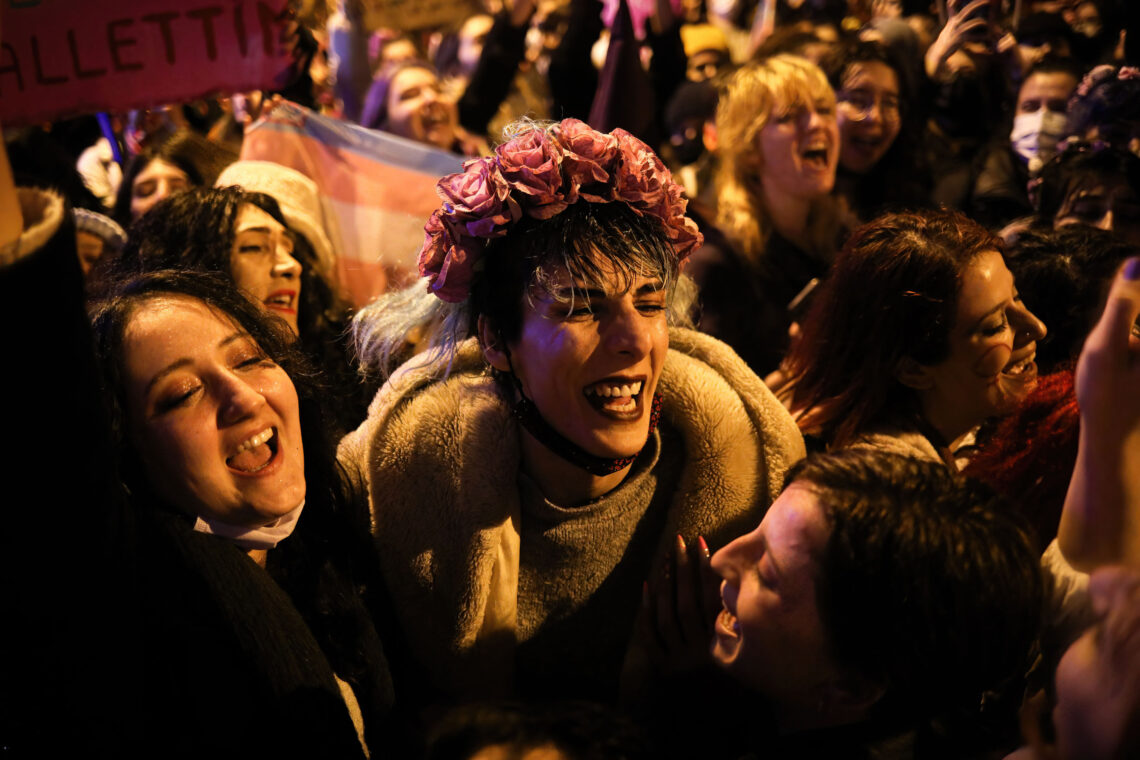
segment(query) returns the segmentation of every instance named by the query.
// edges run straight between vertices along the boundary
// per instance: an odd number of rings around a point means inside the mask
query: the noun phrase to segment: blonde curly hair
[[[791,54],[780,54],[741,68],[733,75],[720,99],[716,117],[719,163],[718,175],[717,224],[748,258],[756,258],[762,253],[772,232],[772,225],[760,189],[759,175],[764,159],[757,146],[757,136],[772,118],[804,106],[825,104],[834,109],[836,97],[822,70],[806,59]],[[823,224],[812,228],[825,228],[829,235],[834,233],[834,225]],[[834,245],[834,238],[820,241],[821,247]]]

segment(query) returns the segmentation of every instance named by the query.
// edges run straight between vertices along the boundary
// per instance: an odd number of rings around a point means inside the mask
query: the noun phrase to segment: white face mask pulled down
[[[1036,112],[1016,114],[1010,136],[1011,148],[1027,163],[1030,173],[1036,174],[1044,164],[1055,155],[1057,144],[1064,135],[1067,124],[1066,115],[1040,107]]]
[[[253,527],[236,525],[198,516],[193,527],[193,531],[220,536],[228,539],[244,550],[266,550],[274,548],[281,541],[290,536],[295,527],[305,503],[303,500],[296,508],[267,524]]]

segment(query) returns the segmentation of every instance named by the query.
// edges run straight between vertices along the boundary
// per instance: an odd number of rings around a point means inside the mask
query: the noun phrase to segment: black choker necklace
[[[608,458],[596,456],[587,452],[560,434],[542,417],[534,403],[523,394],[520,387],[517,392],[519,397],[512,407],[512,413],[527,431],[546,447],[565,460],[593,475],[600,476],[609,475],[620,471],[633,463],[637,455],[619,458]],[[647,441],[658,425],[663,401],[663,397],[659,392],[655,392],[651,404]]]

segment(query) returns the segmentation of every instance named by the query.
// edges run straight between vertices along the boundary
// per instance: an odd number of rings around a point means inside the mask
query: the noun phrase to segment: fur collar
[[[23,217],[23,231],[19,238],[0,248],[0,266],[8,265],[15,262],[24,255],[44,247],[64,221],[65,205],[62,197],[54,191],[29,188],[17,188],[18,199]]]
[[[519,432],[501,388],[487,373],[479,345],[472,339],[462,344],[447,376],[447,363],[417,358],[400,369],[376,395],[364,424],[342,442],[339,456],[365,477],[378,550],[397,614],[419,663],[429,670],[431,683],[452,695],[500,696],[511,692],[519,550]],[[704,535],[714,549],[755,526],[780,489],[786,468],[805,455],[802,438],[790,416],[755,374],[724,344],[701,333],[673,328],[660,385],[665,401],[661,423],[681,433],[687,458],[658,549],[662,557],[673,534]]]

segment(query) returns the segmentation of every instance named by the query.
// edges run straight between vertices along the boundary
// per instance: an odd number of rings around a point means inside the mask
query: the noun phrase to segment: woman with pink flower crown
[[[383,369],[413,327],[430,325],[431,347],[396,370],[376,396],[367,421],[341,444],[340,456],[364,472],[376,539],[391,597],[415,659],[412,682],[423,684],[422,703],[505,696],[615,701],[629,651],[640,610],[671,616],[673,605],[702,599],[692,588],[715,583],[708,566],[709,553],[755,524],[780,489],[785,470],[804,455],[802,439],[790,417],[757,377],[727,346],[686,326],[694,289],[682,266],[701,238],[667,169],[644,143],[620,129],[606,135],[570,118],[557,124],[519,123],[508,141],[437,185],[442,204],[428,221],[419,265],[424,281],[362,310],[354,327],[362,361]],[[694,641],[708,642],[716,610],[709,607],[705,629],[688,632]]]

